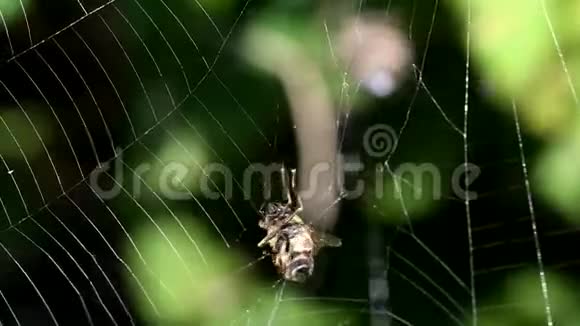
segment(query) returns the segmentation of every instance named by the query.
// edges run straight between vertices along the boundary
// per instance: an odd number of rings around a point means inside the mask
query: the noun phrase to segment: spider
[[[318,231],[310,224],[305,223],[299,214],[303,211],[302,199],[296,192],[296,170],[292,169],[289,176],[283,167],[281,171],[283,187],[285,190],[286,202],[270,202],[263,204],[259,211],[261,218],[258,224],[261,228],[266,230],[267,234],[258,244],[259,249],[267,246],[279,274],[287,280],[303,283],[311,276],[314,270],[314,258],[320,249],[326,246],[331,247],[341,247],[341,240],[335,236]]]

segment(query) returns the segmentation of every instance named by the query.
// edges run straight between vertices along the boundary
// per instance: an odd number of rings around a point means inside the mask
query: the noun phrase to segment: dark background
[[[509,99],[500,100],[504,93],[478,59],[478,45],[473,46],[470,72],[467,159],[481,169],[481,174],[469,187],[479,195],[469,203],[470,230],[464,201],[452,192],[451,174],[464,163],[464,137],[452,128],[434,104],[435,99],[453,125],[463,130],[465,91],[465,19],[451,3],[394,1],[389,5],[375,0],[361,3],[361,12],[377,10],[387,17],[396,16],[404,34],[411,39],[416,67],[422,67],[425,90],[411,70],[392,97],[354,101],[350,114],[336,113],[345,138],[342,153],[362,157],[366,170],[347,177],[347,183],[362,179],[373,185],[374,167],[383,162],[365,155],[361,143],[366,129],[380,122],[399,130],[406,126],[389,164],[392,168],[406,162],[435,164],[442,174],[443,199],[419,202],[405,197],[406,215],[399,199],[366,197],[343,201],[333,233],[343,240],[342,248],[324,250],[317,261],[316,273],[306,285],[285,284],[284,297],[296,297],[274,308],[280,283],[269,258],[253,263],[261,254],[254,245],[263,237],[255,210],[261,203],[259,185],[248,202],[236,188],[230,203],[245,227],[245,231],[224,201],[198,197],[232,247],[227,248],[196,201],[161,201],[142,185],[143,196],[134,200],[125,192],[104,202],[89,189],[89,173],[105,161],[122,168],[127,193],[134,193],[133,174],[120,160],[133,169],[144,162],[154,165],[149,182],[155,179],[156,154],[166,161],[191,161],[188,152],[171,140],[173,135],[204,162],[224,162],[239,180],[248,164],[279,162],[296,167],[296,147],[287,98],[278,80],[252,67],[240,54],[246,29],[254,22],[285,21],[307,30],[314,25],[322,38],[324,17],[338,18],[341,10],[356,12],[360,4],[345,2],[333,12],[333,4],[303,1],[231,1],[203,2],[224,37],[241,16],[223,50],[220,35],[194,1],[167,1],[178,22],[160,1],[117,0],[111,3],[84,0],[87,16],[71,26],[66,26],[85,15],[76,1],[27,1],[26,8],[30,36],[21,10],[2,8],[13,52],[2,32],[1,67],[2,162],[0,197],[4,208],[0,237],[0,322],[10,325],[29,325],[52,325],[46,302],[60,325],[87,324],[83,300],[96,326],[112,323],[107,310],[119,325],[131,324],[120,298],[136,324],[150,325],[247,323],[264,325],[276,311],[275,324],[316,323],[334,325],[365,325],[378,320],[390,324],[441,325],[472,324],[471,278],[473,277],[479,324],[508,325],[546,324],[546,306],[551,307],[551,316],[563,326],[577,323],[578,243],[574,222],[577,212],[561,209],[556,202],[535,193],[543,185],[524,175],[519,147],[523,145],[528,171],[536,174],[535,163],[555,143],[553,134],[544,135],[523,123],[520,143]],[[162,233],[149,222],[174,223],[173,211],[206,251],[210,272],[194,272],[195,283],[190,289],[172,274],[179,263],[154,249]],[[123,264],[127,261],[138,277],[148,278],[143,264],[130,249],[124,229],[135,237],[152,269],[176,291],[176,313],[153,280],[144,282],[162,308],[155,318]],[[201,263],[192,245],[178,236],[176,243],[194,270]],[[369,294],[370,279],[388,279],[380,290],[389,292],[379,300]],[[546,270],[550,303],[543,301],[538,253]],[[210,62],[219,55],[212,72],[196,87],[207,70],[202,55]],[[104,173],[98,181],[105,188],[115,185]],[[300,29],[274,26],[291,35]],[[210,291],[203,286],[216,283],[224,286]],[[180,24],[191,34],[196,46],[188,39]],[[256,125],[247,118],[238,103],[249,113]],[[531,181],[531,193],[527,192],[525,181]],[[510,56],[526,55],[511,50]],[[384,175],[388,187],[392,177]],[[331,80],[332,88],[341,81]]]

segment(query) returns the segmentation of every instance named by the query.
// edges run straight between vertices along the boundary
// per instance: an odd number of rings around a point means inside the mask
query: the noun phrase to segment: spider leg
[[[284,166],[282,166],[280,173],[281,173],[282,185],[282,187],[286,197],[287,206],[291,207],[293,203],[292,196],[292,190],[291,185],[288,184],[290,180],[289,179],[288,173]]]
[[[268,232],[268,234],[259,242],[257,246],[260,248],[265,246],[275,235],[277,232],[277,230],[274,231],[276,232]]]
[[[297,194],[296,189],[296,169],[291,169],[290,173],[291,175],[291,184],[290,188],[294,197],[296,198],[296,206],[294,215],[298,214],[298,213],[302,212],[303,208],[303,205],[301,197]]]
[[[283,226],[289,224],[295,216],[296,216],[302,211],[302,207],[299,207],[290,214],[284,218],[280,224],[280,227],[277,228],[277,231],[281,229],[282,227]]]
[[[284,211],[290,210],[287,215],[283,217],[283,219],[275,222],[276,224],[274,227],[270,228],[266,236],[258,243],[258,247],[263,247],[273,238],[279,233],[281,229],[293,220],[303,209],[303,204],[301,198],[296,192],[296,169],[291,169],[289,173],[282,165],[281,172],[283,189],[284,189],[287,200]],[[296,199],[296,207],[292,207],[294,203],[294,196]],[[267,224],[262,225],[260,224],[261,227],[266,228]],[[273,216],[277,219],[283,216]]]
[[[295,211],[287,216],[281,221],[279,223],[276,227],[269,230],[266,236],[259,242],[258,247],[262,247],[277,234],[279,233],[281,229],[289,223],[299,212],[300,211]]]

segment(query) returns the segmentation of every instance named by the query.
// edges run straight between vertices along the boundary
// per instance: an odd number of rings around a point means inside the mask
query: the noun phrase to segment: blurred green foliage
[[[6,24],[10,24],[16,21],[16,20],[24,17],[23,9],[27,10],[32,2],[31,0],[20,0],[16,1],[12,0],[0,0],[0,13],[2,13],[3,19]]]
[[[470,102],[473,115],[497,106],[504,115],[502,121],[514,122],[512,102],[516,104],[525,134],[523,149],[534,149],[529,161],[533,194],[541,194],[542,203],[577,224],[580,216],[580,119],[575,92],[575,77],[580,75],[579,1],[454,1],[446,4],[464,29],[452,37],[450,22],[433,35],[434,62],[450,64],[437,66],[424,79],[451,116],[446,122],[432,106],[431,96],[382,103],[357,88],[336,66],[329,48],[335,19],[359,9],[345,5],[331,12],[324,4],[313,13],[314,2],[275,2],[257,5],[249,12],[241,12],[246,3],[232,0],[208,1],[187,0],[168,2],[173,14],[160,1],[125,2],[119,6],[131,25],[112,10],[105,19],[119,32],[120,43],[94,43],[102,58],[120,44],[127,55],[119,53],[114,70],[135,129],[135,136],[123,122],[120,108],[104,101],[103,110],[115,126],[114,139],[124,145],[125,179],[119,181],[130,194],[107,202],[133,237],[119,237],[112,229],[107,205],[77,199],[81,207],[62,207],[65,224],[78,223],[80,209],[117,237],[132,272],[122,274],[139,317],[157,325],[188,324],[195,325],[264,324],[270,321],[276,325],[356,323],[357,315],[369,312],[317,298],[291,299],[303,295],[290,284],[270,284],[252,270],[255,257],[246,254],[258,252],[252,238],[248,251],[240,243],[223,243],[205,214],[205,207],[231,240],[247,229],[256,229],[257,214],[236,198],[231,213],[229,203],[204,200],[202,209],[195,202],[159,201],[162,161],[187,167],[187,174],[169,174],[170,186],[200,195],[201,168],[216,160],[239,172],[251,162],[285,159],[294,156],[285,101],[276,73],[298,52],[306,55],[322,72],[333,101],[341,102],[346,92],[349,102],[340,108],[352,115],[348,123],[357,124],[356,113],[374,121],[405,121],[406,130],[391,166],[401,162],[429,162],[440,168],[441,180],[449,180],[464,154],[463,140],[449,126],[460,126],[463,116],[464,58],[447,53],[460,36],[463,43],[469,31],[472,74],[480,74],[492,90],[486,98],[490,103]],[[445,211],[450,205],[435,198],[438,181],[426,175],[420,188],[409,187],[415,177],[401,174],[399,180],[384,172],[379,179],[365,179],[375,190],[349,211],[346,237],[364,248],[367,229],[357,233],[356,223],[371,223],[371,227],[399,226],[408,222],[441,224],[448,217],[451,225],[442,231],[426,224],[433,248],[452,247],[449,261],[461,260],[460,270],[467,270],[464,256],[457,258],[458,247],[445,239],[455,230],[465,233],[463,201],[459,211]],[[481,325],[527,325],[544,323],[547,303],[559,325],[577,325],[578,284],[556,271],[549,271],[549,303],[544,302],[537,270],[510,276],[505,283],[484,289],[484,303],[520,303],[504,314],[482,313]],[[39,139],[18,106],[3,103],[0,111],[7,128],[0,128],[0,154],[22,175],[26,165],[24,153],[44,181],[49,173]],[[343,290],[353,297],[361,294],[350,288],[366,284],[366,263],[356,260],[364,249],[352,246],[340,267],[326,274],[333,291]],[[41,97],[21,101],[42,141],[55,153],[65,144],[59,142],[60,132]],[[519,158],[519,148],[504,148],[508,136],[516,132],[487,117],[470,120],[470,145],[496,137],[493,148]],[[407,2],[394,6],[406,20],[415,17],[411,38],[419,50],[423,45],[434,8],[419,2]],[[24,197],[32,214],[63,199],[58,186],[47,186],[48,203],[37,200],[30,182],[23,182]],[[8,26],[22,26],[20,1],[0,0],[0,10]],[[3,204],[13,217],[29,217],[14,189],[6,186]],[[524,181],[519,160],[516,174],[507,169],[485,176],[489,180],[498,180],[503,187]],[[68,189],[80,182],[71,158],[59,157],[58,166]],[[22,247],[16,236],[6,236],[1,239],[18,250],[20,260],[34,264],[39,250]],[[434,324],[435,318],[412,299],[400,314]],[[53,243],[36,228],[26,231],[43,245]],[[93,111],[88,118],[91,131],[103,132]],[[52,233],[66,234],[50,216],[45,216]],[[86,91],[75,89],[84,110],[89,111]],[[393,284],[393,298],[414,298]],[[528,202],[508,194],[494,203]],[[64,128],[84,137],[78,120]],[[2,270],[3,283],[11,283],[13,270]],[[150,187],[139,197],[134,191],[144,181]],[[135,170],[146,165],[142,180],[132,178]],[[244,17],[229,37],[227,32],[242,13]],[[511,214],[517,209],[498,207],[496,213]],[[61,101],[54,105],[57,110],[73,110]],[[88,159],[82,163],[92,170],[99,163]],[[442,198],[454,195],[444,182]],[[415,104],[414,115],[407,127],[405,118]],[[280,137],[283,145],[275,149],[271,139]],[[468,252],[464,238],[459,252]],[[220,190],[224,185],[219,178],[213,178]],[[32,8],[31,1],[22,1],[22,7]],[[108,83],[97,78],[97,89]],[[99,140],[99,152],[109,145]],[[233,221],[241,214],[243,227]],[[18,99],[31,95],[20,91]],[[1,257],[6,266],[15,264]],[[284,289],[283,301],[276,296]],[[120,153],[108,152],[107,159]],[[440,219],[428,220],[438,213]],[[380,190],[384,197],[375,198]]]
[[[37,110],[31,112],[27,112],[28,117],[20,111],[19,108],[13,108],[5,109],[0,108],[0,111],[3,111],[2,118],[3,122],[2,124],[3,128],[0,131],[0,136],[4,141],[0,143],[0,151],[5,158],[18,159],[22,157],[21,151],[25,152],[29,159],[33,159],[38,156],[43,154],[42,143],[38,142],[35,134],[37,131],[46,146],[51,146],[55,133],[54,129],[46,117],[44,112]],[[35,130],[30,127],[29,118],[34,124]],[[14,139],[19,142],[15,143]]]
[[[512,102],[516,103],[525,128],[550,145],[540,156],[538,170],[534,172],[537,177],[536,189],[548,200],[558,206],[572,220],[578,222],[580,187],[577,169],[571,162],[576,162],[580,154],[580,141],[578,137],[580,122],[580,113],[575,80],[580,73],[580,46],[577,41],[580,30],[576,14],[580,11],[580,1],[570,1],[545,0],[532,2],[522,0],[518,1],[455,1],[454,6],[465,29],[469,27],[473,57],[483,74],[494,86],[494,94],[498,101],[505,103],[506,113],[511,115]]]

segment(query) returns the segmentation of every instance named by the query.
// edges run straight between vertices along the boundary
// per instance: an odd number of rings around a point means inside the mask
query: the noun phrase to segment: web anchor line
[[[523,142],[516,102],[512,98],[512,107],[516,129],[520,154],[522,171],[526,190],[528,209],[529,209],[532,231],[533,233],[536,256],[539,272],[540,282],[546,317],[546,322],[548,326],[552,326],[554,325],[549,295],[548,287],[542,253],[538,233],[537,221],[535,211],[531,190]]]
[[[69,24],[63,28],[50,35],[42,40],[34,44],[33,45],[31,41],[31,46],[24,50],[16,54],[5,60],[3,64],[6,64],[11,62],[23,55],[27,53],[48,41],[52,39],[89,17],[107,7],[118,0],[110,0],[105,3],[95,8],[87,13],[87,14],[80,17]]]

